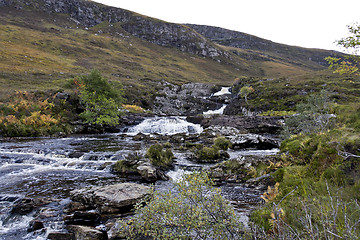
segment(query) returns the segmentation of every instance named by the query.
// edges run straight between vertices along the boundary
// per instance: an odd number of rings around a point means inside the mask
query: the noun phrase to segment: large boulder
[[[71,198],[73,201],[80,202],[91,207],[92,208],[96,209],[101,213],[115,213],[129,211],[133,206],[144,198],[149,192],[150,188],[146,186],[134,183],[121,183],[107,186],[103,186],[89,187],[77,190],[71,191]]]
[[[101,231],[95,228],[87,226],[71,225],[70,225],[66,228],[70,231],[69,232],[73,233],[74,237],[74,239],[79,240],[107,240],[108,238],[106,232]]]

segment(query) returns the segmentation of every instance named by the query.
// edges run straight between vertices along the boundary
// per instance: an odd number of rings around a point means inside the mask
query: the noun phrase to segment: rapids
[[[147,119],[136,126],[128,127],[126,132],[119,134],[106,134],[73,136],[65,138],[23,138],[2,140],[0,146],[0,240],[35,239],[39,240],[46,239],[47,232],[61,230],[65,227],[61,216],[64,208],[69,201],[69,191],[89,186],[100,186],[122,182],[131,180],[122,178],[112,173],[111,167],[117,160],[125,158],[129,153],[138,152],[144,154],[146,150],[153,142],[134,140],[133,136],[139,133],[148,134],[159,134],[172,136],[176,134],[199,135],[203,130],[200,125],[190,123],[181,117],[157,117]],[[34,219],[35,213],[19,214],[12,212],[13,206],[25,197],[53,199],[52,203],[41,210],[47,213],[44,219],[45,230],[27,233],[27,229],[30,222]],[[173,150],[176,159],[175,168],[166,173],[174,180],[178,180],[182,174],[209,167],[213,164],[198,164],[186,159],[186,153],[177,150]],[[228,185],[223,187],[224,195],[235,202],[248,194],[259,195],[259,193],[246,193],[246,189]],[[233,157],[249,154],[274,154],[277,150],[263,150],[251,153],[247,150],[228,152]],[[166,189],[169,184],[165,181],[158,181],[155,186],[159,189]],[[243,212],[242,218],[246,221],[246,214],[249,208],[241,208]]]

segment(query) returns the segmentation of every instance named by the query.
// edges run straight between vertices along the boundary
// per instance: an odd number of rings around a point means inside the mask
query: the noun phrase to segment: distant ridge
[[[323,59],[328,56],[341,56],[346,55],[336,51],[318,49],[306,48],[277,43],[248,34],[218,27],[208,26],[204,25],[186,24],[188,26],[192,28],[202,35],[218,44],[222,45],[241,49],[250,50],[268,53],[271,53],[275,55],[281,56],[281,58],[290,60],[295,59],[301,61],[310,61],[322,66],[327,66],[327,62]]]

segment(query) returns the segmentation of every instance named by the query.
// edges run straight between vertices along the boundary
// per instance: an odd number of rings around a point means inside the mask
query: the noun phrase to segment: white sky
[[[342,51],[334,42],[348,35],[347,25],[357,22],[360,23],[360,0],[224,0],[220,1],[208,0],[181,0],[177,1],[165,0],[94,0],[104,4],[130,10],[148,16],[175,23],[188,23],[215,26],[246,33],[270,40],[275,42],[304,47],[317,48]]]

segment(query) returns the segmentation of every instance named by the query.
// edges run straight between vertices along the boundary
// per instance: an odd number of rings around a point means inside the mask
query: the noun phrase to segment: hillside
[[[110,79],[143,88],[143,79],[158,81],[162,79],[173,83],[196,82],[207,82],[230,86],[237,76],[253,76],[272,77],[296,75],[324,69],[323,57],[334,54],[332,51],[306,49],[273,43],[266,48],[258,48],[265,43],[272,42],[256,38],[256,44],[249,38],[244,38],[241,45],[233,44],[238,35],[251,36],[241,33],[231,33],[237,35],[229,39],[223,36],[216,37],[194,25],[189,26],[170,23],[140,15],[136,13],[122,9],[110,7],[90,1],[72,0],[51,1],[47,0],[1,0],[0,5],[0,52],[1,56],[0,67],[0,82],[2,94],[10,89],[21,89],[25,90],[59,88],[64,85],[64,80],[80,74],[87,73],[93,68],[97,68]],[[272,45],[277,47],[274,52]]]

